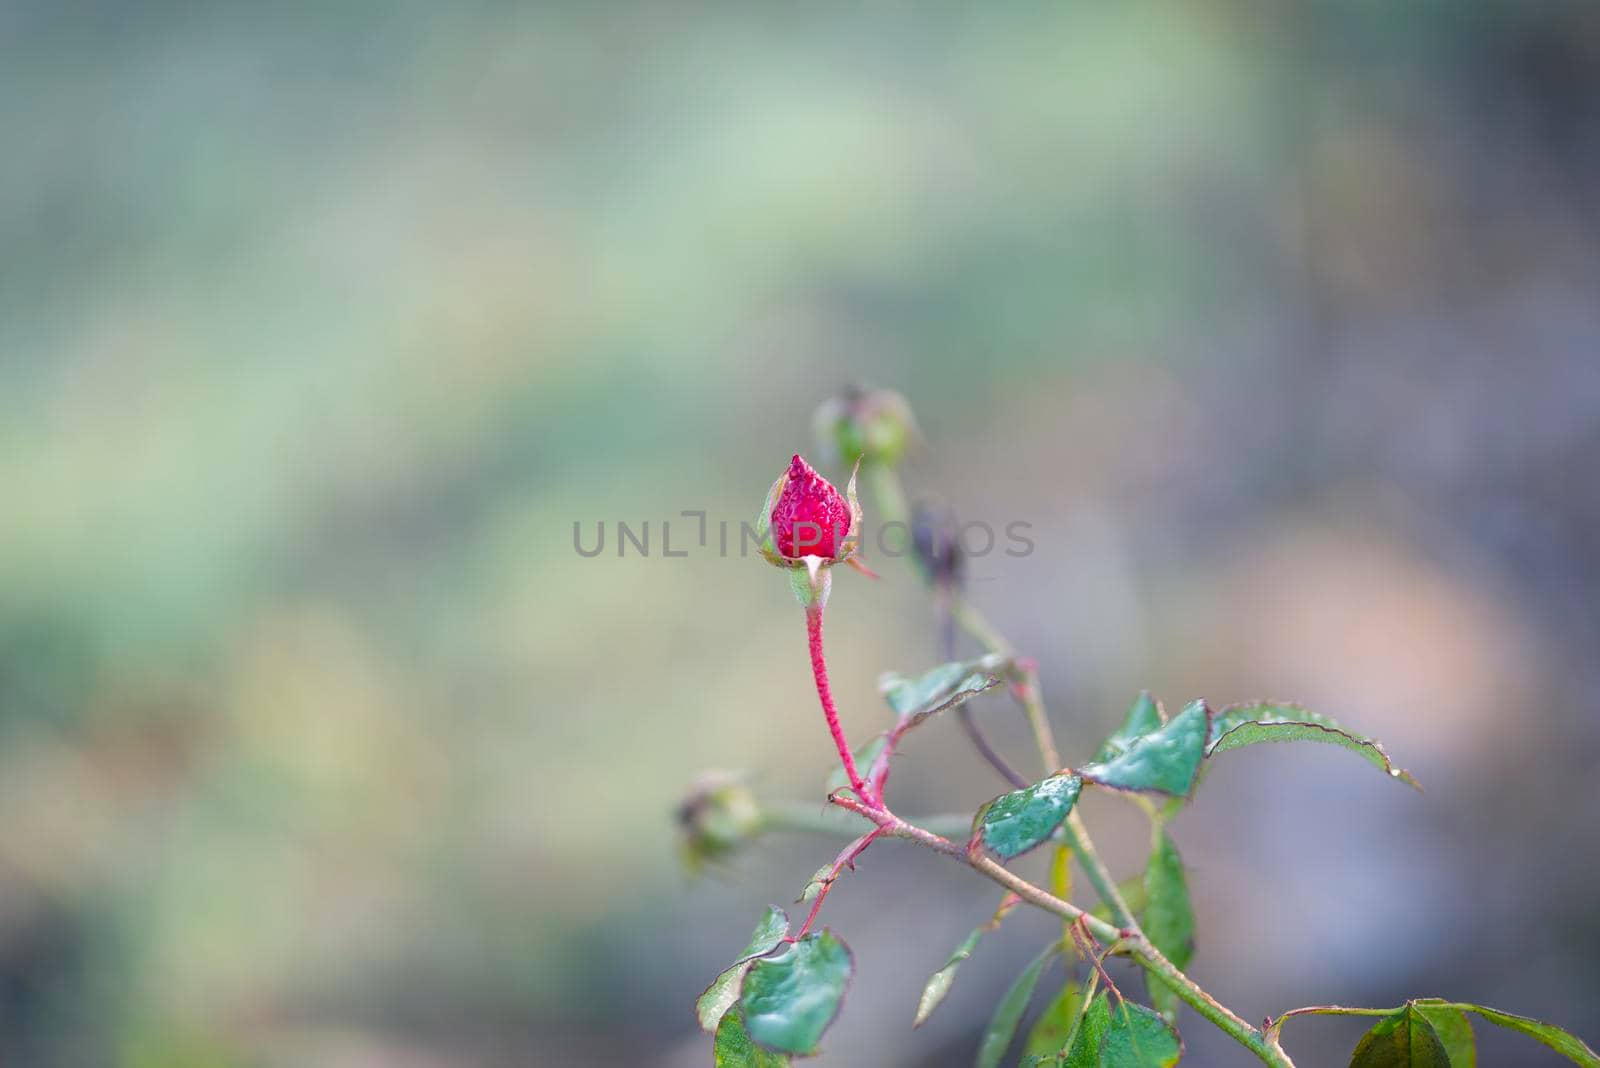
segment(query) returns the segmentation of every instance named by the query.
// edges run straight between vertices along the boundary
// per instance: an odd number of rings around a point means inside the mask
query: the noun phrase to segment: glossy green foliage
[[[1471,1068],[1476,1062],[1475,1046],[1470,1045],[1470,1028],[1463,1028],[1464,1014],[1474,1014],[1485,1021],[1527,1035],[1585,1068],[1600,1068],[1600,1055],[1573,1034],[1549,1023],[1471,1003],[1453,1002],[1435,998],[1415,999],[1392,1011],[1348,1008],[1339,1006],[1316,1006],[1298,1010],[1279,1018],[1272,1030],[1278,1033],[1288,1018],[1299,1015],[1372,1015],[1385,1012],[1383,1021],[1363,1038],[1356,1054],[1363,1055],[1363,1047],[1379,1044],[1379,1040],[1399,1027],[1398,1021],[1404,1020],[1408,1029],[1407,1044],[1413,1044],[1408,1031],[1424,1025],[1450,1057],[1462,1050],[1461,1058],[1440,1062],[1458,1068],[1464,1064]],[[1358,1064],[1405,1064],[1413,1062],[1374,1060]],[[1389,1039],[1391,1046],[1399,1040]],[[1414,1061],[1419,1064],[1432,1062]]]
[[[1081,1014],[1083,1006],[1083,988],[1077,981],[1069,979],[1062,987],[1030,1029],[1024,1048],[1024,1062],[1031,1057],[1052,1058],[1066,1047]]]
[[[770,1050],[800,1055],[814,1054],[823,1034],[839,1012],[853,968],[851,953],[845,943],[825,928],[768,956],[758,958],[746,973],[739,1002],[750,1038]]]
[[[1064,1068],[1098,1068],[1102,1063],[1100,1056],[1111,1021],[1109,998],[1105,994],[1101,994],[1090,1001],[1066,1050],[1058,1060]]]
[[[1195,924],[1183,863],[1174,845],[1164,829],[1158,828],[1155,833],[1156,840],[1144,874],[1146,900],[1143,923],[1144,931],[1158,950],[1180,969],[1186,968],[1193,956]],[[1172,990],[1153,979],[1148,985],[1152,1004],[1169,1020],[1174,1019],[1182,1002]]]
[[[996,1068],[1013,1041],[1017,1029],[1044,969],[1059,947],[1053,943],[1031,962],[1018,977],[999,1002],[983,1034],[975,1064],[979,1068]]]
[[[1455,1009],[1424,1005],[1413,1001],[1413,1009],[1428,1021],[1447,1053],[1451,1068],[1477,1068],[1476,1040],[1470,1023],[1465,1013]]]
[[[1059,773],[1025,788],[999,796],[980,809],[975,822],[975,831],[984,846],[1003,859],[1010,859],[1029,851],[1048,839],[1070,812],[1080,793],[1082,782],[1076,774]]]
[[[1338,745],[1358,755],[1390,776],[1420,789],[1414,777],[1394,764],[1380,743],[1348,731],[1332,720],[1292,704],[1259,703],[1232,706],[1213,715],[1202,701],[1192,702],[1170,720],[1162,723],[1158,704],[1147,694],[1140,694],[1122,724],[1100,747],[1092,764],[1078,770],[1085,781],[1116,789],[1167,794],[1176,799],[1168,809],[1174,808],[1193,791],[1209,757],[1244,746],[1268,742],[1307,741]]]
[[[1257,703],[1226,708],[1216,715],[1206,755],[1212,755],[1249,745],[1268,742],[1306,741],[1337,745],[1356,754],[1388,775],[1420,790],[1419,784],[1409,773],[1394,764],[1380,743],[1350,732],[1329,718],[1294,705],[1270,703]]]
[[[987,661],[947,662],[915,678],[910,678],[894,673],[884,674],[879,681],[879,688],[891,708],[900,720],[918,723],[935,714],[954,707],[1001,684],[997,677],[983,669]]]
[[[696,1001],[696,1012],[701,1028],[709,1032],[716,1030],[720,1019],[739,998],[741,984],[755,957],[773,950],[789,932],[789,921],[784,909],[770,905],[758,923],[748,943],[734,964],[719,974]]]
[[[1165,722],[1160,707],[1148,691],[1143,691],[1133,702],[1123,724],[1104,741],[1094,757],[1094,763],[1106,763],[1125,753],[1139,739],[1160,729]]]
[[[735,1009],[724,1014],[717,1028],[713,1047],[714,1068],[784,1068],[792,1063],[790,1056],[765,1050],[751,1040],[745,1027],[740,1010]]]
[[[1408,1004],[1394,1014],[1383,1018],[1363,1036],[1352,1055],[1350,1068],[1451,1068],[1448,1052],[1429,1021]]]
[[[1170,1068],[1180,1060],[1183,1050],[1181,1039],[1169,1023],[1151,1008],[1126,1001],[1122,1001],[1109,1009],[1110,1022],[1101,1045],[1099,1064],[1107,1068]]]
[[[1102,992],[1092,1000],[1073,1034],[1068,1048],[1053,1057],[1035,1057],[1030,1063],[1065,1068],[1171,1068],[1179,1062],[1183,1052],[1181,1039],[1169,1023],[1153,1010]]]
[[[1194,701],[1156,731],[1128,739],[1124,735],[1127,725],[1112,737],[1125,746],[1119,754],[1078,770],[1082,778],[1102,786],[1123,790],[1162,793],[1177,797],[1187,796],[1192,788],[1205,754],[1210,727],[1210,713],[1203,701]],[[1112,743],[1108,741],[1101,751],[1106,752]]]
[[[1600,1054],[1574,1035],[1559,1027],[1531,1018],[1512,1014],[1475,1004],[1444,1001],[1440,999],[1417,999],[1410,1004],[1431,1017],[1438,1011],[1445,1010],[1476,1014],[1484,1020],[1502,1027],[1519,1032],[1538,1041],[1585,1068],[1600,1068]]]

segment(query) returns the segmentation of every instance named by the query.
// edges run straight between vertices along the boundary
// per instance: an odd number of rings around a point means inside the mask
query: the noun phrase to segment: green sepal
[[[809,611],[821,611],[826,604],[831,587],[831,572],[821,557],[809,556],[804,558],[805,566],[791,568],[788,572],[792,589],[798,602]]]

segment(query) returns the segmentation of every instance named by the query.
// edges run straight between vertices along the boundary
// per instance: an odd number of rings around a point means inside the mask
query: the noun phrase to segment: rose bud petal
[[[780,556],[790,559],[813,556],[831,560],[839,556],[841,547],[852,530],[852,509],[843,495],[796,453],[792,459],[782,491],[770,514],[770,526],[774,546]]]

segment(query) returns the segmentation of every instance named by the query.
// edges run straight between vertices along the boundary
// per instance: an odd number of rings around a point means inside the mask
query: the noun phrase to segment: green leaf
[[[1072,1039],[1070,1046],[1061,1060],[1062,1068],[1101,1068],[1103,1062],[1101,1057],[1107,1033],[1111,1025],[1111,1015],[1108,995],[1102,992],[1090,1002]]]
[[[1118,883],[1118,891],[1131,912],[1137,916],[1143,912],[1147,904],[1147,892],[1142,876],[1135,876]],[[1102,903],[1089,910],[1090,914],[1108,923],[1113,922],[1109,905]]]
[[[978,1068],[996,1068],[1011,1044],[1018,1026],[1045,966],[1057,950],[1057,944],[1052,943],[1031,962],[1018,977],[997,1005],[982,1038],[975,1063]]]
[[[913,679],[891,672],[879,677],[879,688],[891,708],[901,720],[919,723],[937,713],[959,705],[1001,684],[1001,680],[981,668],[990,664],[986,659],[981,661],[944,663]]]
[[[854,755],[857,767],[864,776],[887,743],[887,734],[880,734],[855,751]],[[850,787],[848,776],[842,766],[834,768],[827,779],[825,787],[827,794]]]
[[[1256,703],[1227,707],[1215,716],[1207,756],[1258,743],[1304,741],[1334,744],[1353,752],[1388,775],[1420,790],[1420,786],[1410,773],[1396,766],[1380,743],[1350,732],[1331,719],[1292,704]]]
[[[990,920],[974,929],[949,957],[944,965],[929,978],[920,996],[912,1027],[920,1027],[944,999],[952,986],[958,966],[972,955],[981,939],[988,933],[997,929],[1005,916],[1020,901],[1012,895],[1006,895]]]
[[[1178,1063],[1183,1051],[1181,1039],[1169,1023],[1152,1009],[1125,1000],[1110,1010],[1110,1022],[1102,1043],[1099,1063],[1107,1068],[1171,1068]]]
[[[817,870],[803,888],[801,894],[796,900],[796,904],[804,904],[812,902],[821,892],[826,884],[826,880],[832,875],[834,864],[830,862],[825,864]]]
[[[1410,1000],[1398,1010],[1379,1010],[1331,1006],[1315,1006],[1294,1010],[1278,1017],[1269,1030],[1278,1034],[1288,1019],[1301,1015],[1382,1015],[1388,1021],[1408,1012],[1431,1023],[1441,1011],[1473,1013],[1496,1025],[1520,1032],[1531,1037],[1585,1068],[1600,1068],[1600,1054],[1566,1030],[1544,1022],[1471,1003],[1452,1002],[1436,998],[1424,998]]]
[[[1408,1004],[1392,1015],[1385,1017],[1361,1038],[1352,1056],[1349,1068],[1451,1068],[1448,1053],[1429,1021]]]
[[[928,979],[920,996],[912,1027],[920,1027],[946,997],[953,983],[957,969],[961,963],[970,957],[983,937],[991,927],[986,924],[973,930],[948,958],[945,964]]]
[[[1430,1024],[1446,1050],[1451,1068],[1476,1068],[1477,1060],[1475,1039],[1470,1022],[1464,1013],[1455,1009],[1427,1006],[1415,1002],[1414,1007]]]
[[[793,1063],[788,1056],[763,1049],[751,1040],[744,1025],[741,1012],[736,1009],[724,1014],[716,1030],[713,1050],[715,1068],[785,1068]]]
[[[1563,1029],[1532,1018],[1511,1014],[1476,1004],[1452,1002],[1429,998],[1416,1000],[1410,1004],[1431,1017],[1433,1012],[1441,1009],[1475,1013],[1487,1021],[1529,1036],[1586,1068],[1600,1068],[1600,1055],[1580,1039]]]
[[[1083,990],[1081,984],[1070,978],[1035,1022],[1028,1034],[1024,1048],[1024,1057],[1044,1056],[1049,1064],[1053,1057],[1064,1050],[1080,1017],[1083,1005]]]
[[[806,1056],[814,1052],[824,1032],[838,1014],[854,965],[848,946],[827,929],[790,944],[775,955],[757,959],[746,974],[740,999],[746,1029],[753,1040],[770,1050]]]
[[[1020,790],[999,796],[980,809],[975,822],[975,829],[986,847],[1003,859],[1010,859],[1028,851],[1048,839],[1070,812],[1081,791],[1081,781],[1076,774],[1060,773]]]
[[[696,1001],[696,1012],[701,1028],[708,1032],[716,1031],[719,1021],[730,1007],[739,999],[741,983],[756,957],[773,950],[789,932],[789,921],[784,909],[770,905],[758,923],[749,942],[734,964],[719,974]]]
[[[1159,706],[1148,691],[1143,691],[1132,705],[1122,726],[1104,741],[1094,757],[1095,763],[1105,763],[1126,752],[1136,740],[1161,728],[1164,722]]]
[[[1156,841],[1144,873],[1146,900],[1143,929],[1157,949],[1181,970],[1187,967],[1193,955],[1195,923],[1182,860],[1170,838],[1162,828],[1155,831]],[[1169,1020],[1174,1019],[1182,1002],[1171,989],[1158,982],[1148,983],[1152,1003]]]
[[[1079,769],[1078,774],[1085,780],[1110,788],[1133,791],[1151,791],[1181,797],[1189,794],[1204,755],[1210,730],[1210,713],[1203,700],[1191,703],[1158,730],[1133,739],[1122,753],[1108,760]]]

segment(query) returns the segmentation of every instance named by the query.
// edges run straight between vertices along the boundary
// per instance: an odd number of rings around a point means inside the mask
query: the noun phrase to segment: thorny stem
[[[957,710],[958,720],[972,743],[984,760],[1010,784],[1017,789],[1025,788],[1029,784],[1027,779],[1013,769],[1009,764],[993,747],[974,719],[969,705],[963,704]]]
[[[815,803],[764,800],[760,803],[762,828],[769,831],[807,833],[854,837],[860,833],[860,824],[844,813],[831,808],[819,808]],[[959,838],[969,833],[972,821],[971,815],[949,813],[913,818],[912,822],[940,836]]]
[[[871,797],[856,766],[853,754],[843,732],[829,682],[823,644],[823,612],[820,604],[806,608],[809,653],[817,692],[827,724],[836,746],[842,764],[853,790],[865,801]]]
[[[903,487],[893,467],[875,463],[867,465],[866,474],[885,522],[885,534],[892,524],[898,526],[901,536],[893,547],[894,553],[918,561],[909,544],[909,510]],[[919,566],[924,578],[934,583],[941,661],[955,660],[955,646],[957,611],[968,611],[953,580],[936,576]],[[979,753],[1004,779],[1018,789],[1029,784],[996,750],[976,722],[969,707],[963,705],[957,711],[958,720]],[[972,629],[963,622],[963,629]]]
[[[1148,972],[1201,1015],[1272,1068],[1294,1068],[1293,1063],[1273,1037],[1252,1026],[1216,1000],[1161,953],[1138,928],[1119,928],[1056,896],[1017,875],[980,850],[965,848],[897,817],[885,807],[870,808],[837,793],[830,798],[832,802],[875,822],[883,835],[910,840],[966,864],[1026,902],[1080,926],[1105,943],[1125,949]]]
[[[1025,788],[1029,783],[1021,774],[1014,770],[992,745],[975,720],[970,704],[962,704],[957,709],[958,720],[974,746],[985,761],[1016,789]],[[936,596],[941,662],[955,661],[955,645],[956,637],[955,618],[952,608],[953,601],[959,594],[952,580],[944,579],[936,586]]]
[[[1026,881],[979,851],[967,850],[893,816],[879,799],[875,812],[852,803],[852,809],[872,820],[887,834],[917,841],[940,853],[958,858],[1029,903],[1083,926],[1109,944],[1120,943],[1153,975],[1201,1015],[1269,1065],[1279,1068],[1294,1068],[1291,1060],[1278,1044],[1275,1036],[1262,1033],[1217,1001],[1162,954],[1142,932],[1095,847],[1077,810],[1070,812],[1062,830],[1069,845],[1078,856],[1088,878],[1121,927],[1116,927]],[[1060,768],[1060,758],[1040,693],[1036,665],[1026,659],[1020,663],[1024,677],[1013,688],[1026,711],[1047,774]],[[992,653],[1015,657],[1014,650],[999,631],[956,590],[947,589],[949,616]],[[889,467],[872,465],[874,491],[888,519],[905,519],[905,496],[896,473]],[[1008,780],[1015,775],[984,741],[976,747]],[[982,735],[974,729],[969,731],[976,744]],[[830,800],[843,805],[846,800],[836,796]],[[820,620],[817,647],[820,651]]]
[[[810,930],[831,888],[846,867],[854,871],[854,861],[872,842],[885,833],[885,828],[880,825],[851,842],[836,858],[828,874],[821,879],[819,888],[806,919],[797,933],[785,940],[795,942],[804,938]]]
[[[1081,863],[1092,886],[1121,926],[1137,930],[1137,922],[1098,852],[1076,808],[1069,815],[1062,832]],[[1011,689],[1025,710],[1046,774],[1061,768],[1059,753],[1041,694],[1036,663],[1028,659],[1016,660],[1022,676]],[[1009,642],[959,590],[948,586],[940,591],[951,618],[991,653],[1015,659],[1017,654]],[[895,470],[875,464],[869,471],[875,495],[887,521],[905,521],[905,494]],[[997,755],[973,723],[967,730],[980,754],[1019,789],[1028,783]],[[971,719],[963,717],[964,727]]]

